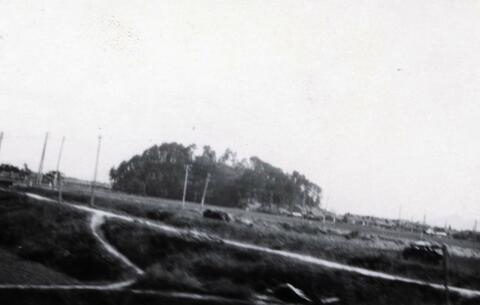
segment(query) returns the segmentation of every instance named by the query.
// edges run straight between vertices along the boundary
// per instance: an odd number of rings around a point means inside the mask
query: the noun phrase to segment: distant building
[[[436,228],[429,228],[425,230],[425,233],[429,235],[441,237],[445,237],[449,235],[447,233],[444,229]]]
[[[69,177],[65,177],[64,176],[63,181],[64,186],[69,187],[86,188],[90,188],[91,184],[91,181],[78,179],[76,178]],[[111,190],[112,188],[111,184],[109,183],[96,182],[94,187],[107,190]]]

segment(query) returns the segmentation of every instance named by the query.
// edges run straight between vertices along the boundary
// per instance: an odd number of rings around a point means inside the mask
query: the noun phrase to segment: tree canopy
[[[130,160],[121,162],[118,167],[114,167],[109,171],[113,189],[130,193],[174,199],[182,198],[186,165],[190,165],[190,171],[186,196],[189,201],[200,202],[207,175],[211,177],[206,197],[206,202],[217,205],[244,207],[249,204],[255,203],[270,208],[285,208],[290,209],[315,207],[319,205],[322,189],[303,175],[296,171],[290,174],[256,157],[238,161],[236,153],[228,149],[218,158],[216,152],[209,146],[204,146],[200,155],[194,155],[196,145],[185,146],[177,143],[165,143],[148,148],[140,155],[133,156]]]
[[[32,172],[25,163],[23,168],[19,168],[15,166],[8,164],[0,164],[0,175],[4,176],[8,176],[15,179],[24,179],[24,178],[29,176]]]

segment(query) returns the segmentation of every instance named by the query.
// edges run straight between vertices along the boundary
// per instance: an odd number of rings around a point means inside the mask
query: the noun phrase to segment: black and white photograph
[[[329,304],[338,305],[480,305],[480,58],[480,0],[70,0],[0,0],[0,305],[250,305]]]

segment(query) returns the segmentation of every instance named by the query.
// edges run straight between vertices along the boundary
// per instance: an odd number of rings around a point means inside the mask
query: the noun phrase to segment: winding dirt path
[[[109,243],[104,239],[103,235],[100,230],[100,227],[105,221],[104,217],[96,213],[91,216],[90,226],[92,231],[94,235],[108,252],[119,259],[122,263],[130,268],[138,275],[143,275],[145,272],[129,260],[129,259],[119,252]]]
[[[277,250],[232,240],[225,240],[218,237],[213,237],[228,245],[253,251],[268,253],[327,268],[335,269],[358,274],[369,277],[378,278],[391,281],[395,281],[431,287],[440,290],[445,290],[443,285],[395,275],[348,265],[311,256],[288,251]],[[176,234],[189,234],[198,237],[211,238],[211,235],[193,230],[189,230],[181,229],[151,221],[143,218],[118,214],[113,212],[71,203],[63,203],[74,208],[91,213],[95,217],[116,219]],[[452,286],[448,286],[450,291],[455,292],[464,297],[472,298],[473,297],[480,297],[480,291],[476,290]],[[58,204],[58,202],[49,198],[30,193],[24,193],[29,197],[41,201],[45,201]],[[117,257],[123,257],[122,261],[133,268],[138,268],[120,253],[114,249]],[[122,285],[129,286],[122,282],[111,285]],[[75,285],[79,287],[84,285]]]
[[[33,285],[27,284],[0,284],[0,289],[16,289],[25,290],[29,289],[38,290],[117,290],[125,288],[132,285],[136,280],[126,280],[126,281],[111,283],[112,284],[96,285],[92,284],[78,285],[51,285],[31,284]]]

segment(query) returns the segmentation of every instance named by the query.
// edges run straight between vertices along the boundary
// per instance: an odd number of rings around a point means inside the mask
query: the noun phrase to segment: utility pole
[[[303,198],[302,202],[303,208],[303,213],[307,214],[306,213],[306,191],[304,191],[303,194]]]
[[[477,239],[476,234],[478,221],[476,220],[475,219],[473,230],[473,248],[475,251],[476,247],[476,237]]]
[[[55,184],[56,185],[58,190],[59,202],[62,202],[62,183],[59,170],[60,170],[60,164],[62,156],[65,139],[65,137],[62,137],[62,139],[58,156],[56,169]]]
[[[185,206],[186,194],[188,181],[188,177],[191,165],[188,165],[188,163],[185,167],[185,177],[183,193],[182,204],[182,208],[186,207]]]
[[[37,177],[37,184],[40,185],[41,185],[43,176],[42,170],[43,172],[43,167],[46,150],[48,140],[49,136],[49,132],[47,132],[45,138],[42,151],[39,167]]]
[[[99,134],[98,139],[97,149],[96,158],[94,172],[93,180],[91,185],[91,189],[90,204],[92,206],[94,205],[95,195],[95,183],[96,185],[98,167],[100,151],[102,137]]]
[[[205,184],[202,197],[201,202],[201,206],[203,210],[203,208],[206,196],[207,190],[211,175],[209,172],[207,175]]]
[[[421,230],[421,234],[420,238],[423,238],[424,236],[424,232],[426,229],[426,214],[424,214],[423,217],[423,224]]]
[[[55,185],[59,186],[58,185],[59,173],[61,159],[62,157],[63,150],[65,139],[65,137],[62,137],[62,139],[58,156],[57,160],[56,169]]]
[[[444,277],[445,297],[445,304],[448,305],[450,304],[449,289],[448,283],[449,281],[449,254],[447,245],[444,243],[442,246],[443,257]]]

